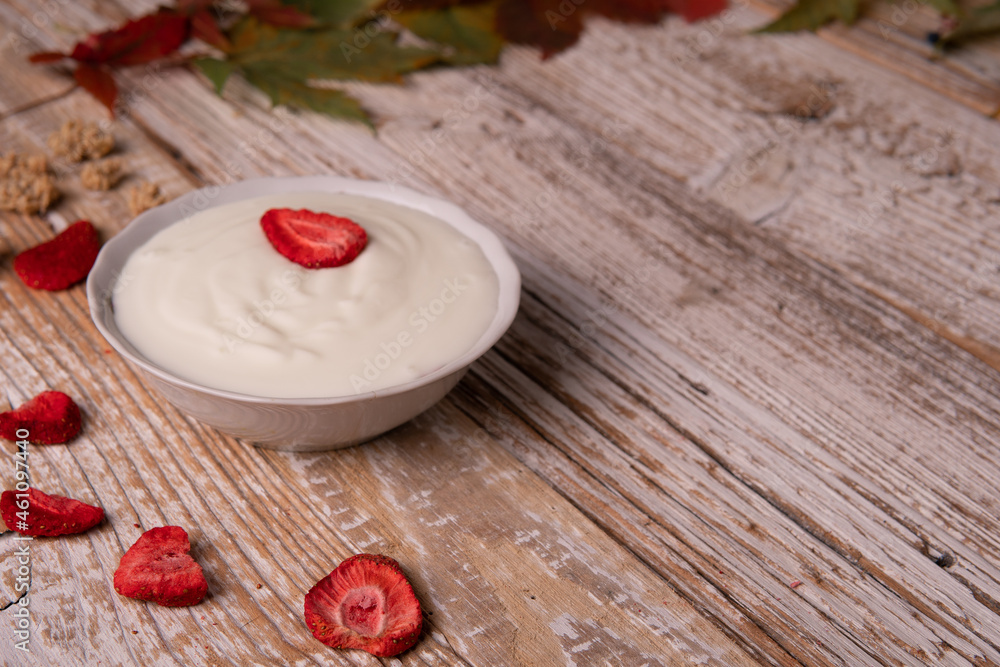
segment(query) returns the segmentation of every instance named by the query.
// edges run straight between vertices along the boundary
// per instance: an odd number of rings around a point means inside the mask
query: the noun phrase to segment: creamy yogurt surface
[[[310,192],[266,196],[206,209],[163,230],[137,249],[125,264],[112,297],[115,321],[122,334],[150,361],[185,379],[218,389],[263,397],[296,398],[349,396],[406,382],[435,371],[471,349],[492,322],[500,292],[497,277],[478,245],[440,219],[420,211],[381,200],[354,195]],[[368,245],[353,262],[337,268],[305,269],[282,256],[267,241],[258,220],[270,208],[304,208],[350,218],[367,230]]]

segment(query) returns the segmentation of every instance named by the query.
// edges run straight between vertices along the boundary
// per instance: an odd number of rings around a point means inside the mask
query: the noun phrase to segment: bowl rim
[[[210,186],[189,192],[171,201],[141,213],[103,245],[87,279],[86,290],[91,318],[97,328],[112,347],[128,361],[161,380],[170,384],[220,398],[251,404],[282,406],[323,406],[350,403],[405,393],[432,383],[467,367],[492,347],[507,330],[515,317],[519,306],[521,278],[516,265],[498,235],[450,202],[389,182],[361,180],[335,176],[310,176],[268,177],[249,179],[225,185]],[[309,397],[297,398],[265,397],[212,387],[184,379],[147,359],[127,341],[115,326],[111,300],[123,267],[130,254],[158,232],[202,210],[253,198],[295,192],[318,192],[367,196],[421,211],[442,220],[476,243],[482,250],[497,276],[499,287],[496,313],[487,329],[467,352],[432,372],[404,383],[366,392],[330,397]]]

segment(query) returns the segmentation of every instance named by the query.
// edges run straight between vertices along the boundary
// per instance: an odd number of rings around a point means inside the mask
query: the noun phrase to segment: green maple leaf
[[[285,0],[284,4],[295,7],[304,13],[313,17],[325,25],[340,27],[351,27],[374,16],[376,8],[383,4],[383,0]]]
[[[398,33],[387,30],[379,30],[372,36],[364,31],[345,29],[306,30],[277,28],[260,22],[252,18],[244,18],[232,30],[229,35],[232,46],[227,54],[228,60],[246,71],[254,71],[269,78],[305,81],[313,79],[344,80],[360,80],[378,82],[395,82],[400,80],[402,74],[419,69],[439,60],[439,54],[434,50],[398,45]]]
[[[385,29],[373,33],[344,28],[303,29],[281,28],[263,23],[253,17],[243,17],[227,34],[230,45],[223,59],[199,58],[193,62],[220,92],[233,72],[240,71],[250,83],[266,93],[274,104],[285,104],[313,110],[349,120],[370,121],[358,102],[342,91],[314,85],[316,81],[331,80],[399,81],[402,75],[440,60],[440,53],[435,50],[398,45],[399,34]]]
[[[454,6],[439,10],[424,10],[404,11],[393,17],[395,21],[423,39],[445,46],[447,50],[442,59],[454,65],[466,65],[497,62],[504,41],[496,31],[497,1],[470,6]]]
[[[210,58],[198,58],[192,62],[212,83],[217,93],[221,94],[227,80],[236,68],[233,64],[227,61]]]
[[[308,109],[346,120],[358,121],[374,128],[368,115],[361,106],[359,102],[342,91],[328,88],[318,88],[302,82],[271,78],[267,75],[249,71],[245,73],[248,81],[266,94],[274,105],[286,105]]]
[[[770,24],[758,30],[757,32],[783,32],[801,30],[814,30],[834,20],[838,20],[850,26],[858,17],[862,0],[799,0],[799,2]],[[923,0],[943,14],[952,15],[958,14],[959,9],[953,0]]]
[[[859,11],[860,0],[801,0],[772,23],[762,28],[757,32],[781,32],[801,30],[815,30],[829,22],[836,19],[846,24],[852,24],[857,18]]]

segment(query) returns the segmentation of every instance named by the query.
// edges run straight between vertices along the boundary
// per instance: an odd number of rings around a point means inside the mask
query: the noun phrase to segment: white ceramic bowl
[[[521,275],[497,235],[451,204],[396,185],[326,176],[254,179],[227,186],[199,189],[142,214],[103,246],[86,284],[92,319],[107,341],[147,379],[168,401],[187,414],[223,432],[268,448],[298,451],[314,451],[339,448],[369,440],[409,420],[435,404],[460,380],[471,364],[504,334],[518,311]],[[326,398],[290,399],[248,395],[204,386],[180,378],[144,357],[123,337],[116,326],[111,299],[119,275],[130,254],[159,231],[201,210],[264,195],[316,191],[362,195],[417,209],[441,219],[478,244],[498,275],[499,295],[496,312],[489,327],[471,350],[434,372],[409,382],[368,393]]]

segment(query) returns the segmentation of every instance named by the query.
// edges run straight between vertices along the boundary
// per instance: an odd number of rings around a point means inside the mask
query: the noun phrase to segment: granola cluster
[[[146,210],[160,205],[165,203],[165,199],[156,184],[144,181],[130,188],[128,195],[128,204],[133,217]]]
[[[66,159],[71,162],[78,162],[88,159],[98,159],[109,153],[114,147],[115,143],[113,135],[103,132],[95,123],[87,123],[77,120],[69,120],[64,123],[58,131],[51,134],[47,141],[48,146],[55,156]]]
[[[45,156],[9,153],[0,156],[0,210],[15,211],[25,214],[45,212],[51,203],[60,196],[52,175],[49,171]]]
[[[80,175],[81,184],[87,189],[104,191],[109,190],[122,178],[122,161],[117,158],[108,158],[103,160],[87,163],[82,169]]]
[[[72,163],[85,162],[79,173],[81,185],[86,189],[104,191],[114,188],[124,178],[123,161],[117,157],[101,159],[115,148],[115,140],[112,134],[102,131],[97,124],[73,119],[67,121],[47,138],[47,145],[55,157]],[[25,214],[44,213],[60,194],[45,156],[40,154],[31,155],[13,152],[0,155],[0,210],[15,211]],[[141,182],[131,188],[128,194],[128,205],[133,215],[164,203],[165,199],[155,183]]]

